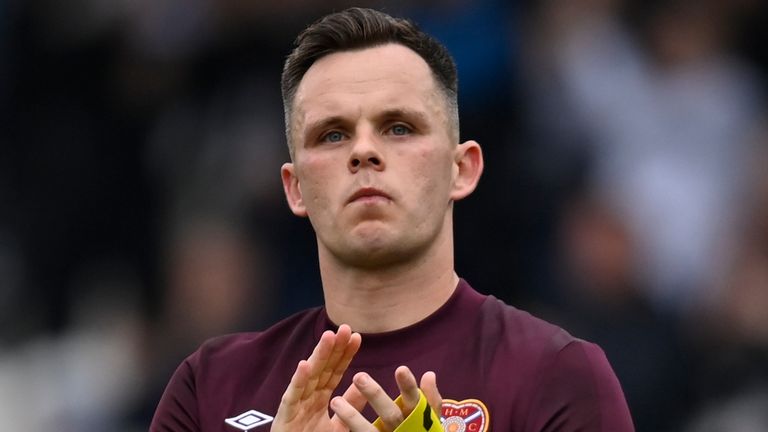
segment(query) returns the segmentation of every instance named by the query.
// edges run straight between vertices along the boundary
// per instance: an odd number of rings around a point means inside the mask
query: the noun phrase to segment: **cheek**
[[[423,172],[428,173],[436,182],[447,185],[450,181],[452,177],[453,161],[453,155],[449,150],[440,148],[439,150],[426,150],[421,153],[419,158]]]
[[[447,200],[450,188],[452,175],[452,162],[451,155],[446,151],[437,151],[429,149],[419,150],[411,159],[413,165],[411,168],[412,172],[416,173],[415,184],[420,186],[422,190],[422,198],[432,202]]]
[[[333,186],[332,165],[329,159],[320,155],[305,155],[297,166],[297,170],[300,180],[300,187],[305,206],[310,214],[315,213],[320,210],[329,206],[330,200],[329,191],[336,190]]]

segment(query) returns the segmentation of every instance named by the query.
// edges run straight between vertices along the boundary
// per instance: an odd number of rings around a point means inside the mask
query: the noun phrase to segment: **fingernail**
[[[365,374],[360,374],[357,378],[358,384],[362,385],[366,385],[369,383],[369,379],[367,375]]]

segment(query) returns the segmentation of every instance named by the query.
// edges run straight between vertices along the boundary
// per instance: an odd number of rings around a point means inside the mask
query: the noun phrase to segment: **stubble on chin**
[[[328,248],[328,252],[343,266],[365,270],[380,270],[397,267],[418,261],[418,257],[426,253],[434,242],[435,238],[421,238],[427,236],[410,233],[401,233],[401,235],[383,230],[371,230],[364,232],[358,232],[356,236],[345,240],[345,244],[335,245]]]

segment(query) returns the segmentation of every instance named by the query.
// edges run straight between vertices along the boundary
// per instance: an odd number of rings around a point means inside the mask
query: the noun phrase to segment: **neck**
[[[321,275],[327,312],[331,320],[338,325],[344,323],[351,326],[354,331],[364,333],[380,333],[399,329],[417,323],[430,315],[445,303],[454,291],[458,283],[458,277],[454,271],[452,234],[449,223],[446,232],[441,233],[431,247],[417,259],[407,262],[373,270],[347,267],[335,260],[328,252],[321,249],[319,254]]]

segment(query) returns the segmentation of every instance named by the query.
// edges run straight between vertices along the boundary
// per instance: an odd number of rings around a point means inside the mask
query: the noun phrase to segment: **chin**
[[[351,266],[368,269],[379,269],[398,265],[407,262],[412,261],[424,248],[412,241],[406,241],[400,239],[376,237],[377,238],[360,239],[347,247],[342,252],[337,255],[342,261]]]
[[[377,270],[395,266],[409,261],[410,259],[405,255],[391,251],[376,250],[372,251],[361,251],[358,253],[347,255],[341,259],[346,265],[360,269]]]

